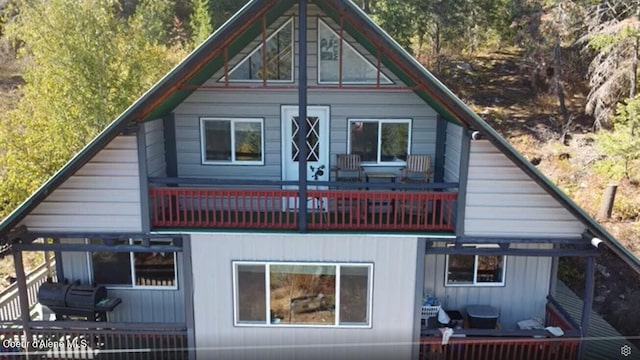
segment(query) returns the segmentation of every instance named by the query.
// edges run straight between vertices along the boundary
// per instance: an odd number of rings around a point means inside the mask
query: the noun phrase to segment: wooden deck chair
[[[362,181],[363,177],[363,169],[361,165],[361,159],[360,155],[356,154],[338,154],[336,165],[332,169],[335,173],[335,181],[350,181],[355,182]]]
[[[431,156],[427,155],[407,155],[406,166],[400,169],[401,173],[401,182],[429,182],[431,174]]]

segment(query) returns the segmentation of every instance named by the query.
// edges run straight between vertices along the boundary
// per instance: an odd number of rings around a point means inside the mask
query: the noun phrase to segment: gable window
[[[232,119],[210,118],[201,118],[201,155],[203,164],[227,164],[250,165],[259,165],[263,164],[263,119]]]
[[[92,283],[115,287],[148,288],[177,289],[176,252],[147,252],[143,253],[135,252],[90,252]],[[134,239],[127,240],[121,239],[110,239],[108,244],[115,245],[142,244],[142,240]],[[171,240],[150,240],[150,245],[170,245]],[[102,244],[102,239],[90,239],[89,244]]]
[[[371,307],[373,264],[353,263],[321,263],[249,262],[235,261],[233,265],[234,324],[238,326],[313,326],[336,327],[371,327]]]
[[[392,84],[392,81],[388,78],[375,66],[343,39],[322,20],[318,18],[318,59],[319,63],[318,70],[318,82],[322,84],[333,84],[341,82],[348,84],[374,84],[378,82],[378,77],[381,84]],[[339,57],[342,50],[342,58]],[[343,79],[339,79],[341,73]]]
[[[478,286],[500,286],[505,284],[504,278],[506,263],[506,256],[500,255],[473,255],[451,254],[447,256],[446,267],[446,275],[445,284],[448,286],[467,286],[471,285]],[[494,246],[465,246],[462,248],[473,248],[492,247]]]
[[[294,62],[293,57],[293,17],[266,39],[265,46],[267,55],[263,57],[263,44],[258,45],[254,50],[237,65],[229,71],[228,81],[262,81],[265,74],[267,81],[272,81],[293,82],[293,66]],[[218,81],[225,81],[224,77]]]
[[[359,154],[363,162],[378,164],[404,162],[406,160],[410,145],[410,129],[411,121],[408,119],[349,119],[349,152],[352,154]]]

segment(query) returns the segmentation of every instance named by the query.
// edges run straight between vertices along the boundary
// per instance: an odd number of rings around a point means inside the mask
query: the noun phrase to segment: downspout
[[[299,40],[298,73],[298,106],[299,104],[298,117],[299,129],[296,140],[299,150],[299,157],[298,161],[299,171],[299,210],[298,227],[300,232],[306,232],[307,228],[307,157],[308,151],[306,143],[306,135],[308,131],[307,116],[307,71],[306,67],[307,59],[307,48],[306,35],[307,31],[306,10],[307,0],[299,0],[299,29],[298,36]]]

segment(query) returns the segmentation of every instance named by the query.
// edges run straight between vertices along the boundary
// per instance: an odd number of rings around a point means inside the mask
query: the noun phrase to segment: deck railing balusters
[[[398,191],[325,190],[308,190],[309,200],[304,204],[299,203],[296,190],[272,190],[224,189],[150,188],[152,227],[196,227],[297,229],[297,223],[299,206],[309,206],[308,228],[312,230],[377,230],[400,231],[404,230],[423,231],[451,231],[455,228],[452,222],[454,204],[457,198],[456,192]]]

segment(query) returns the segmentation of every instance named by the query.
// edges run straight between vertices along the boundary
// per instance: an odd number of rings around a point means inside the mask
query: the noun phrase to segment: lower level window
[[[369,327],[371,323],[371,314],[372,278],[373,264],[331,263],[297,263],[233,262],[234,286],[235,325],[281,326],[285,325],[300,326],[334,326]]]
[[[92,275],[94,283],[107,286],[120,287],[167,288],[177,288],[176,269],[176,252],[103,252],[91,252]],[[109,239],[109,245],[142,244],[142,240],[128,239]],[[149,245],[170,245],[171,240],[151,240]],[[102,239],[90,239],[90,244],[104,244]]]
[[[452,254],[447,256],[446,275],[445,284],[451,286],[462,286],[466,285],[487,286],[497,286],[504,285],[504,277],[506,261],[506,257],[501,255],[468,255]],[[464,249],[478,248],[476,246],[463,246]]]

